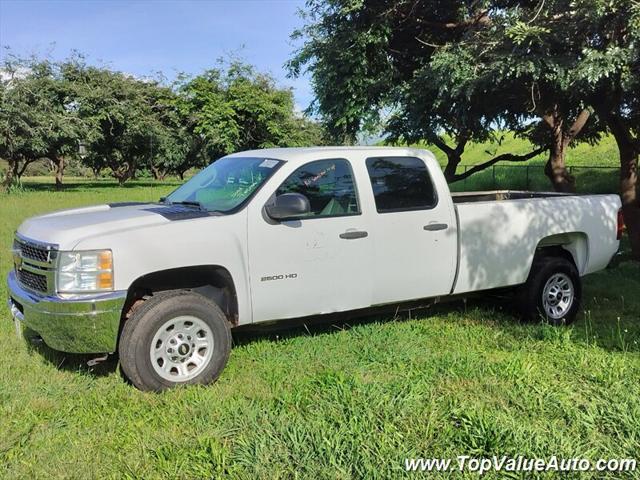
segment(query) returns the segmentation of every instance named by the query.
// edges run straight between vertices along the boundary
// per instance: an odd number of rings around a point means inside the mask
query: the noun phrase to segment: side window
[[[352,171],[349,162],[343,159],[331,159],[311,162],[301,167],[288,177],[278,189],[275,195],[281,195],[287,193],[299,193],[308,197],[311,207],[310,218],[352,215],[360,213]]]
[[[437,202],[437,196],[426,165],[421,159],[410,157],[376,157],[365,160],[372,186],[376,204],[376,209],[380,213],[433,208]]]

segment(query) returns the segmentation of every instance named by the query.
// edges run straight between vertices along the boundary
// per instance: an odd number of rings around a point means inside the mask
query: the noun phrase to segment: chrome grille
[[[55,265],[58,251],[56,245],[35,241],[16,235],[13,246],[14,265],[18,282],[25,288],[38,292],[52,294],[55,289]]]
[[[44,262],[48,263],[51,259],[51,255],[54,251],[49,247],[46,246],[24,241],[20,239],[16,239],[14,242],[14,248],[20,251],[23,258]]]
[[[48,284],[46,275],[37,274],[24,270],[18,270],[17,273],[18,281],[24,286],[33,290],[45,293],[48,291]]]

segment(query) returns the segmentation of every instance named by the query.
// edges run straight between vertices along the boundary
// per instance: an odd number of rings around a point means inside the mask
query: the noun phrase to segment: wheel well
[[[548,236],[542,239],[539,243],[536,249],[534,259],[545,257],[553,256],[565,258],[573,263],[577,270],[581,273],[585,270],[588,257],[588,238],[586,234],[581,232],[575,232]]]
[[[568,260],[575,265],[575,260],[571,253],[567,250],[565,250],[562,246],[559,245],[555,246],[547,246],[539,247],[536,251],[535,255],[534,260],[547,257],[559,257],[564,258]]]
[[[215,302],[226,315],[232,326],[236,326],[238,322],[238,306],[235,286],[229,271],[223,267],[214,265],[203,265],[177,268],[153,272],[142,276],[135,280],[129,288],[124,310],[124,320],[129,317],[132,311],[147,298],[157,292],[181,289],[194,291]]]

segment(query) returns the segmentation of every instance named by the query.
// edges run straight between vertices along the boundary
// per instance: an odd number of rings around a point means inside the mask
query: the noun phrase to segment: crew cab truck
[[[378,147],[327,147],[292,149],[269,149],[235,153],[216,161],[157,203],[117,203],[55,212],[26,220],[17,230],[13,247],[15,269],[8,274],[9,304],[15,321],[38,333],[52,349],[80,353],[118,352],[122,371],[138,388],[157,391],[177,385],[214,382],[224,367],[231,349],[231,329],[242,325],[356,310],[423,299],[437,299],[504,287],[516,287],[523,316],[559,324],[573,321],[580,305],[581,276],[605,268],[619,248],[620,200],[616,195],[574,195],[504,191],[451,194],[435,157],[426,150]]]

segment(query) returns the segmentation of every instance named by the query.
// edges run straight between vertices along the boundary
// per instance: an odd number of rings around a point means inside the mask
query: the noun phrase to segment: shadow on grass
[[[532,339],[550,343],[561,333],[568,332],[573,342],[580,345],[597,347],[609,352],[640,353],[640,324],[636,321],[622,324],[606,319],[595,323],[590,312],[592,305],[588,304],[580,314],[575,323],[569,326],[553,326],[540,322],[522,322],[512,296],[510,290],[496,290],[482,294],[396,312],[387,310],[374,311],[364,314],[349,312],[280,321],[265,325],[249,325],[236,328],[233,334],[234,346],[245,345],[264,340],[273,341],[304,336],[312,336],[330,334],[373,323],[400,322],[417,319],[427,321],[434,316],[446,316],[451,323],[467,324],[468,318],[467,313],[476,309],[485,312],[485,318],[490,317],[490,323],[482,323],[493,329],[500,330],[502,334],[515,340]]]
[[[458,322],[466,322],[466,311],[478,309],[490,314],[492,322],[488,325],[515,339],[533,338],[545,342],[551,342],[556,337],[550,334],[549,328],[559,333],[570,328],[573,341],[579,344],[594,346],[612,352],[640,353],[640,341],[633,341],[634,337],[640,339],[640,326],[637,322],[620,326],[609,321],[594,323],[589,315],[583,313],[573,326],[548,327],[542,324],[523,323],[518,317],[510,292],[502,289],[477,296],[428,305],[423,302],[408,305],[406,309],[400,311],[398,306],[367,310],[284,320],[266,324],[247,325],[233,329],[233,345],[237,347],[261,341],[276,341],[304,336],[331,335],[354,327],[376,323],[401,322],[416,319],[427,321],[433,316],[449,316],[449,322],[458,323],[450,314],[458,314]],[[32,351],[39,354],[52,365],[61,370],[85,374],[95,377],[107,376],[118,370],[118,355],[110,355],[93,365],[89,362],[102,356],[96,354],[88,355],[63,353],[52,349],[43,343],[35,333],[27,330],[25,336]],[[624,333],[628,327],[632,329],[630,334]]]
[[[490,312],[495,312],[501,324],[505,324],[513,326],[522,325],[513,306],[512,297],[502,290],[485,294],[483,298],[478,297],[460,298],[439,303],[428,304],[428,300],[402,307],[398,305],[381,308],[366,309],[361,311],[327,314],[316,316],[283,320],[265,324],[247,325],[233,329],[234,346],[244,345],[263,340],[278,340],[303,336],[313,336],[333,333],[350,329],[354,327],[376,323],[399,322],[420,319],[428,321],[430,317],[459,313],[464,314],[468,309],[480,308]]]
[[[85,374],[95,377],[101,377],[109,375],[118,369],[118,360],[117,355],[83,354],[76,354],[57,351],[48,347],[36,333],[26,328],[23,333],[24,339],[30,352],[39,354],[45,361],[54,366],[59,370]],[[90,363],[95,360],[100,359],[94,366]]]

